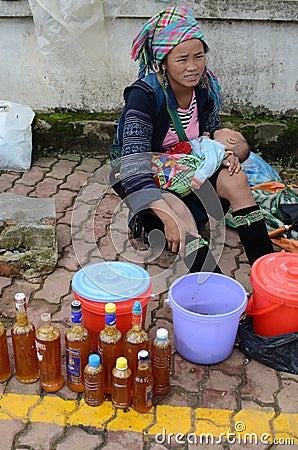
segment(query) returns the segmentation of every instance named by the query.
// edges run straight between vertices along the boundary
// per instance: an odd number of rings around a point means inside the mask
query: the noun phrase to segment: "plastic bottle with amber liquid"
[[[153,377],[151,371],[151,367],[149,359],[149,353],[145,350],[141,350],[138,354],[138,365],[137,369],[136,374],[133,381],[133,407],[136,411],[141,412],[145,412],[149,411],[152,407],[153,387]]]
[[[142,328],[142,306],[140,302],[136,301],[132,309],[132,326],[130,330],[125,334],[123,338],[124,342],[124,355],[128,361],[128,365],[131,369],[133,379],[136,372],[138,364],[138,352],[141,350],[145,350],[149,351],[149,336],[147,332]]]
[[[5,326],[0,321],[0,383],[3,383],[10,379],[11,375],[11,369],[9,355],[7,339],[6,330]]]
[[[87,364],[90,353],[90,339],[88,331],[82,324],[82,309],[81,302],[75,299],[71,304],[71,314],[72,326],[66,331],[65,336],[66,363],[67,385],[73,392],[84,392],[84,369]]]
[[[132,382],[132,376],[130,368],[128,366],[127,359],[124,357],[119,357],[116,362],[116,366],[112,370],[112,403],[116,408],[127,409],[131,404]]]
[[[84,370],[84,395],[85,401],[88,405],[93,406],[97,406],[103,403],[104,399],[104,376],[103,369],[99,355],[95,354],[91,354],[89,357],[88,362]]]
[[[102,362],[104,373],[104,392],[107,394],[111,394],[112,390],[112,371],[116,364],[117,357],[123,356],[123,345],[122,334],[116,327],[116,305],[113,303],[107,303],[105,306],[105,328],[100,331],[98,339],[98,352],[100,356]]]
[[[159,328],[156,332],[156,336],[152,343],[151,350],[151,364],[154,384],[153,389],[153,396],[164,396],[170,392],[170,381],[171,359],[171,344],[168,335],[168,330],[164,328]]]
[[[16,321],[11,330],[11,334],[13,349],[16,377],[19,382],[28,384],[37,381],[39,377],[39,365],[35,342],[35,326],[28,321],[26,298],[25,293],[17,293],[15,297]]]
[[[60,329],[51,324],[51,316],[48,312],[41,314],[42,325],[36,330],[36,346],[40,369],[40,384],[43,390],[50,392],[55,392],[62,388],[64,384],[64,378],[61,371],[61,361],[62,357],[61,352],[61,342]]]

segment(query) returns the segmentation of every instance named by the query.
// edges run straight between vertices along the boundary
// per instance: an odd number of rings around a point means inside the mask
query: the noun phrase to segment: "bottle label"
[[[106,325],[111,326],[115,326],[116,324],[116,313],[112,313],[110,314],[106,314]]]
[[[153,391],[153,385],[151,385],[146,388],[145,398],[146,404],[147,407],[152,405]]]
[[[82,381],[81,376],[81,357],[80,350],[77,350],[66,347],[66,363],[67,377],[69,381],[75,384],[81,384]]]
[[[142,315],[140,314],[132,314],[132,326],[137,326],[141,328],[142,324]]]
[[[81,323],[82,321],[82,310],[78,311],[72,311],[71,314],[71,319],[73,323]]]
[[[84,385],[86,390],[91,391],[98,391],[98,390],[100,387],[99,381],[90,381],[86,376],[85,378]]]
[[[43,357],[43,352],[47,351],[46,350],[46,345],[41,343],[36,340],[35,342],[36,346],[38,360],[41,361],[42,361]]]

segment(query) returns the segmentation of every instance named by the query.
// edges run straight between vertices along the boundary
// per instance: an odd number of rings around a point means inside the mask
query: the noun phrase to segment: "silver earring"
[[[160,70],[160,68],[158,63],[155,59],[152,64],[153,69],[155,73],[158,73]]]
[[[166,90],[167,88],[169,83],[168,82],[167,71],[165,66],[162,66],[162,72],[163,84],[165,88]]]

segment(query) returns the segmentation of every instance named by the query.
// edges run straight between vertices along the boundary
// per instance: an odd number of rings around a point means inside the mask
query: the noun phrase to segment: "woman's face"
[[[175,46],[166,57],[164,65],[167,70],[167,74],[169,82],[173,90],[183,87],[193,88],[199,81],[203,73],[205,67],[206,61],[205,53],[203,43],[198,39],[190,39]]]

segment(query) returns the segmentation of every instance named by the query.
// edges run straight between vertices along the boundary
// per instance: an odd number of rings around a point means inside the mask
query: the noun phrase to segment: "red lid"
[[[298,307],[298,254],[283,252],[278,252],[262,256],[262,257],[255,261],[252,267],[250,277],[253,288],[257,290],[266,296],[270,295],[270,300],[275,301],[282,301],[285,303]]]

